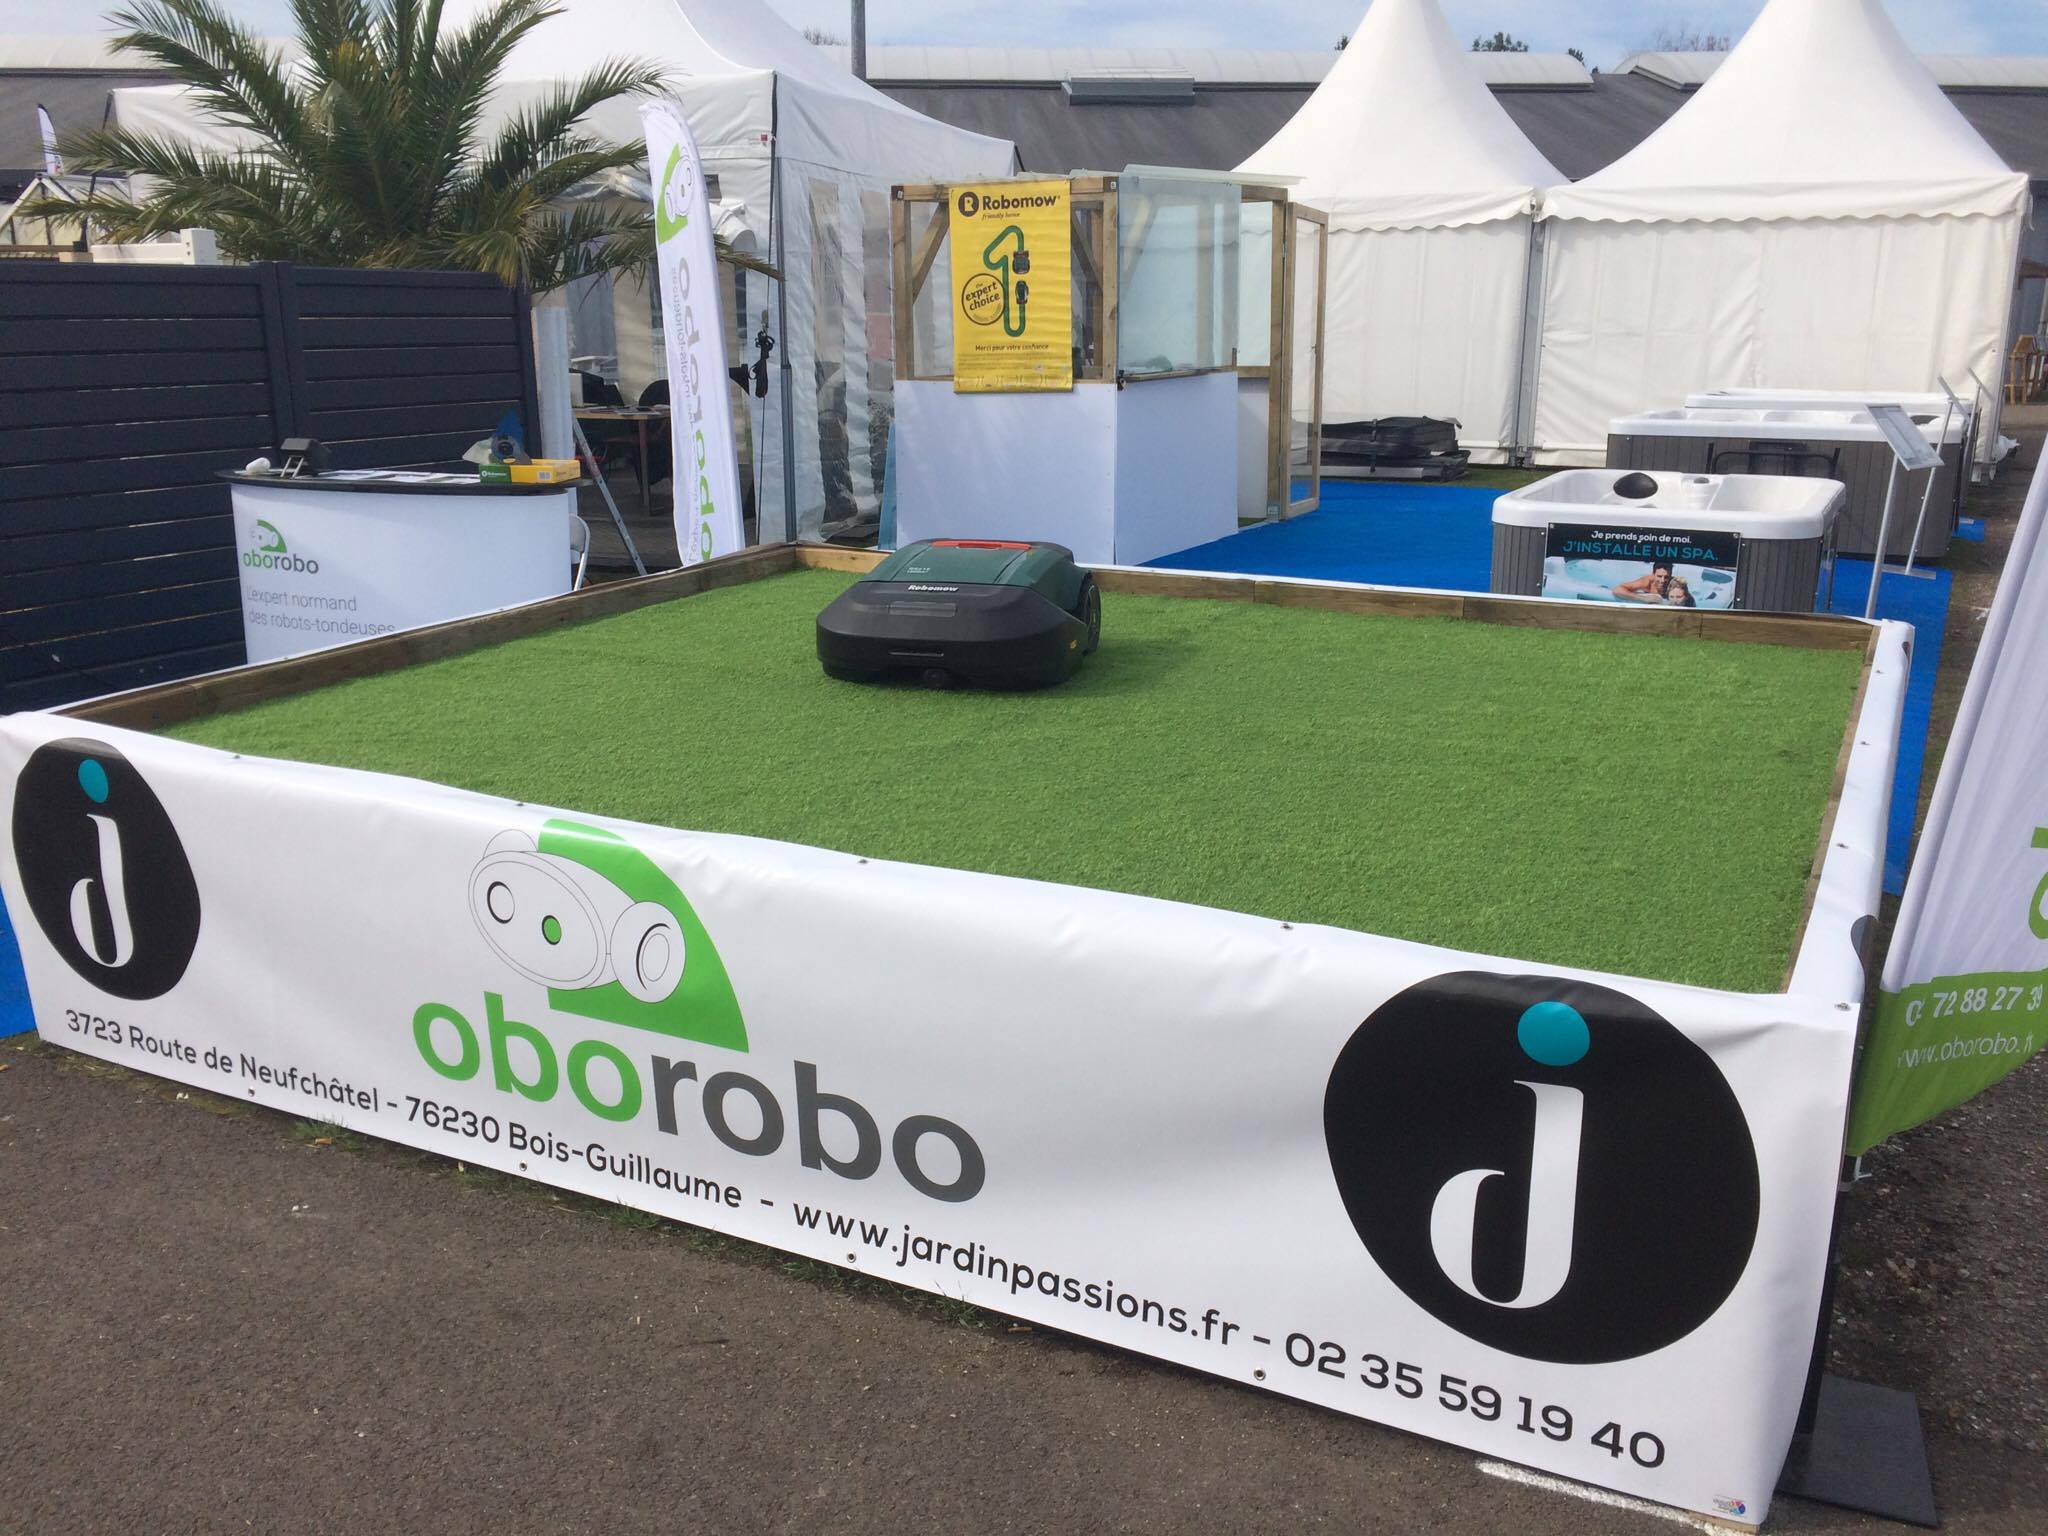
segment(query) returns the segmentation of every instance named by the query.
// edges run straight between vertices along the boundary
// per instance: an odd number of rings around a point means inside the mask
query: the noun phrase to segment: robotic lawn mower
[[[830,676],[850,681],[876,681],[908,675],[942,687],[957,682],[996,688],[1044,687],[1068,680],[1099,643],[1102,601],[1092,576],[1078,569],[1069,550],[1056,544],[989,540],[937,540],[912,543],[883,561],[833,601],[817,619],[818,660]]]

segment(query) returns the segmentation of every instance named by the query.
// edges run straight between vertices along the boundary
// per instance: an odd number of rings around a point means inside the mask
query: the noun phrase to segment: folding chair
[[[571,512],[569,516],[569,546],[574,565],[572,591],[581,589],[584,585],[590,546],[591,535],[589,525],[578,514]]]

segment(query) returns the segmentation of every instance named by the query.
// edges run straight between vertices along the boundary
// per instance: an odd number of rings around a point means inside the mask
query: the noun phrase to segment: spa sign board
[[[954,391],[958,393],[1061,391],[1073,388],[1071,185],[1063,179],[956,186],[949,188],[949,232],[954,293],[952,322]]]
[[[1824,1274],[1854,1016],[1817,995],[1752,996],[1546,967],[1138,897],[599,819],[383,775],[248,757],[54,715],[0,717],[0,889],[16,921],[33,1012],[44,1039],[113,1062],[851,1268],[1505,1459],[1737,1522],[1761,1523],[1794,1429]]]
[[[1551,524],[1547,530],[1541,596],[1647,606],[1716,609],[1733,608],[1741,536],[1723,531],[1640,528],[1610,525]]]

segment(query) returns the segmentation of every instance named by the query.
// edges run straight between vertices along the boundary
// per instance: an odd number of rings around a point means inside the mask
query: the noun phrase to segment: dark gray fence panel
[[[236,664],[245,660],[228,489],[216,476],[296,435],[328,440],[336,467],[398,466],[452,461],[512,409],[528,424],[537,420],[527,297],[478,274],[307,269],[269,263],[243,267],[123,267],[21,260],[0,265],[0,711],[38,707]]]
[[[292,387],[306,434],[327,442],[336,468],[363,468],[454,460],[510,410],[529,423],[537,421],[526,297],[482,274],[296,269],[287,296],[299,365]]]

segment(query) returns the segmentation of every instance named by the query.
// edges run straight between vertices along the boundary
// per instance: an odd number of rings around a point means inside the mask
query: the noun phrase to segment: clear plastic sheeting
[[[1263,368],[1270,365],[1272,346],[1273,291],[1272,262],[1278,220],[1286,216],[1285,204],[1247,199],[1239,206],[1238,363],[1240,368]]]
[[[1118,356],[1121,373],[1130,377],[1235,367],[1238,336],[1240,189],[1233,180],[1131,168],[1118,181]]]

